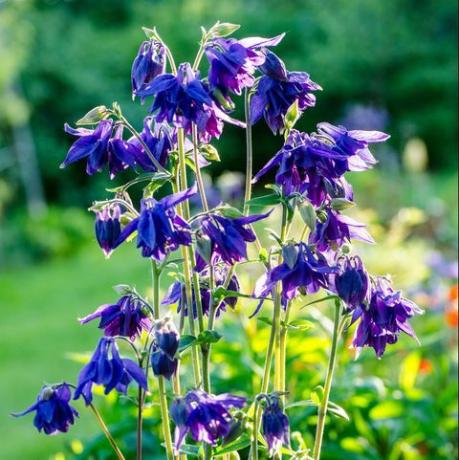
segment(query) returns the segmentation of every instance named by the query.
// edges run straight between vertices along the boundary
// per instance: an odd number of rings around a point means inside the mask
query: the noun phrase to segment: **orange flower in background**
[[[426,358],[423,358],[420,363],[419,371],[423,374],[431,374],[433,369],[433,366],[432,361]]]
[[[458,299],[458,284],[454,284],[450,289],[448,293],[448,297],[449,305],[445,312],[445,318],[448,325],[453,328],[457,328],[459,325]]]

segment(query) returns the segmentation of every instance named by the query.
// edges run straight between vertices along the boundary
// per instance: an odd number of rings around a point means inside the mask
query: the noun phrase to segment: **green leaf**
[[[300,117],[301,116],[301,112],[299,108],[298,101],[299,100],[295,100],[295,101],[289,108],[285,116],[284,121],[285,128],[287,132],[291,130],[293,128]]]
[[[220,157],[218,151],[215,147],[210,144],[204,144],[199,147],[199,150],[202,155],[206,160],[211,161],[215,161],[220,162]]]
[[[311,399],[307,400],[297,401],[296,402],[290,403],[285,406],[285,408],[286,410],[299,407],[316,407],[320,404],[316,401],[314,401]]]
[[[234,207],[227,205],[226,205],[218,208],[217,208],[220,213],[225,217],[230,218],[236,218],[243,217],[243,213],[238,209]]]
[[[340,300],[340,297],[335,295],[330,295],[325,297],[309,302],[301,307],[301,309],[302,309],[315,304],[330,300]]]
[[[196,342],[202,345],[203,344],[210,344],[218,342],[222,337],[217,331],[211,330],[203,330],[198,336],[196,340]]]
[[[369,414],[371,419],[375,420],[379,420],[393,418],[397,418],[403,415],[403,406],[399,401],[388,400],[376,405],[370,410]]]
[[[399,378],[400,387],[406,392],[411,390],[414,388],[419,370],[421,361],[421,357],[418,351],[414,351],[407,356],[402,362],[400,371]]]
[[[294,320],[289,322],[287,325],[288,329],[301,330],[301,331],[308,330],[314,328],[314,324],[308,320],[298,319],[299,320]]]
[[[116,193],[126,191],[130,187],[135,184],[147,181],[154,182],[162,182],[160,186],[164,184],[166,181],[170,180],[170,174],[162,172],[151,173],[143,174],[120,186],[105,189],[109,192]]]
[[[146,27],[142,27],[142,29],[148,39],[157,38],[157,33],[155,28],[151,29]]]
[[[224,446],[220,447],[215,450],[215,455],[222,455],[230,453],[230,452],[242,450],[250,445],[250,438],[248,435],[244,434],[238,439]]]
[[[317,385],[311,393],[310,396],[311,396],[311,400],[315,402],[318,405],[320,405],[323,399],[324,395],[324,389],[321,385]]]
[[[200,454],[200,448],[197,446],[186,444],[182,444],[182,445],[179,450],[183,453],[190,456],[199,458]]]
[[[196,342],[196,337],[192,335],[182,335],[180,338],[178,350],[179,353],[182,353]]]
[[[83,125],[92,125],[98,123],[109,115],[108,109],[105,105],[101,105],[96,107],[92,109],[76,122],[76,125],[80,126]]]
[[[346,420],[346,421],[350,421],[350,418],[345,409],[333,402],[329,401],[328,406],[328,412],[329,412],[339,418],[342,418]]]
[[[331,201],[331,207],[335,210],[341,211],[355,206],[355,203],[351,201],[344,198],[333,198]]]
[[[315,230],[317,217],[316,218],[316,213],[313,207],[309,202],[305,201],[299,206],[299,208],[300,214],[305,224],[306,224],[312,233]]]
[[[240,25],[229,23],[220,23],[218,20],[217,23],[213,26],[211,28],[208,33],[212,38],[219,37],[225,37],[230,35],[240,28]]]
[[[272,320],[270,318],[264,317],[258,317],[257,320],[261,322],[265,323],[269,325],[272,325]]]
[[[275,205],[281,202],[281,198],[279,195],[272,193],[274,194],[270,194],[254,198],[246,202],[249,206],[257,207],[263,207],[268,206]]]

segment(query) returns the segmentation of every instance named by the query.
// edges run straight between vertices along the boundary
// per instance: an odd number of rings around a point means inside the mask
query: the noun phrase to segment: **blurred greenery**
[[[110,451],[84,407],[78,403],[81,419],[68,435],[49,438],[34,432],[30,418],[13,419],[7,415],[30,404],[43,382],[75,379],[85,353],[92,350],[98,335],[94,326],[80,327],[75,318],[116,297],[110,286],[129,282],[148,295],[148,266],[129,245],[118,250],[107,263],[95,244],[91,216],[85,210],[93,200],[105,198],[104,188],[110,183],[105,174],[88,178],[80,164],[61,172],[58,168],[71,142],[62,131],[64,121],[72,123],[93,106],[118,101],[137,127],[147,109],[130,101],[130,65],[143,36],[139,27],[156,25],[180,60],[191,60],[199,39],[199,26],[212,24],[218,19],[242,24],[239,36],[288,34],[278,50],[290,69],[308,71],[323,87],[316,107],[307,111],[298,127],[311,130],[317,121],[346,122],[352,127],[384,129],[392,135],[389,144],[376,150],[381,165],[365,174],[350,174],[359,207],[351,213],[370,224],[378,245],[358,247],[373,273],[392,273],[396,285],[405,288],[427,311],[415,324],[422,346],[405,338],[378,362],[369,350],[356,360],[344,342],[332,399],[348,413],[351,421],[333,417],[328,423],[324,459],[432,460],[457,458],[457,275],[445,269],[457,261],[457,104],[457,4],[451,0],[352,0],[288,0],[234,0],[228,3],[205,0],[70,0],[0,1],[0,278],[0,302],[3,315],[0,324],[0,392],[1,460],[64,459],[110,459]],[[215,391],[257,392],[268,331],[265,322],[247,319],[255,305],[242,300],[218,327],[224,337],[214,350]],[[297,319],[310,321],[311,329],[291,331],[288,354],[290,401],[309,401],[314,388],[322,383],[329,336],[327,329],[328,305],[297,311]],[[32,218],[27,210],[15,131],[17,127],[30,129],[48,209]],[[112,396],[96,400],[125,450],[131,454],[134,418],[131,402]],[[223,161],[210,169],[214,176],[244,165],[244,132],[229,125],[218,148]],[[294,430],[302,432],[306,446],[311,446],[316,409],[308,403],[289,409]],[[261,123],[255,127],[255,170],[264,164],[281,143]],[[153,404],[146,413],[146,450],[150,459],[163,459],[159,444],[157,407]],[[239,271],[245,292],[249,292],[259,273],[248,268]],[[272,226],[278,225],[278,215],[271,216]],[[164,292],[170,280],[163,279]],[[192,385],[185,374],[184,385]],[[243,117],[239,106],[235,116]]]

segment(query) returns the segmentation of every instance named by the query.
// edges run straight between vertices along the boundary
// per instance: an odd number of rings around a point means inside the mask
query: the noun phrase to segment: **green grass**
[[[90,312],[99,305],[116,299],[116,294],[110,287],[122,283],[136,284],[139,290],[145,289],[149,280],[148,261],[140,259],[131,246],[122,248],[107,262],[99,251],[93,246],[72,259],[62,260],[0,274],[0,294],[2,309],[2,319],[0,325],[0,364],[2,371],[0,382],[0,422],[1,430],[0,459],[5,460],[37,460],[48,459],[66,443],[76,438],[90,434],[94,426],[91,416],[81,403],[76,403],[82,419],[69,434],[49,437],[37,433],[32,425],[33,415],[15,419],[8,414],[23,409],[33,402],[43,382],[75,381],[80,367],[66,356],[67,352],[86,352],[94,348],[98,335],[96,324],[80,326],[76,319]]]

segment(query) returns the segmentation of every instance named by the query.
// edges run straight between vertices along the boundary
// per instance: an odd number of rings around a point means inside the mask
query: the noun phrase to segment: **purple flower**
[[[262,49],[269,46],[276,46],[284,36],[283,34],[276,37],[269,39],[258,37],[252,37],[240,40],[232,38],[228,39],[219,38],[211,41],[206,50],[206,55],[210,65],[208,78],[212,89],[216,88],[222,92],[225,97],[230,92],[240,95],[243,88],[252,87],[255,81],[254,74],[256,68],[265,62],[266,56]]]
[[[74,424],[75,417],[78,417],[78,413],[69,403],[71,399],[71,391],[67,383],[55,385],[47,385],[43,386],[39,394],[35,403],[21,413],[11,414],[16,417],[20,417],[35,411],[34,425],[40,433],[42,431],[48,435],[52,435],[61,432],[67,432],[70,426]]]
[[[199,271],[200,291],[203,314],[208,315],[210,310],[211,293],[209,287],[209,268],[198,254],[198,263],[195,269]],[[177,280],[171,286],[166,296],[162,301],[162,305],[178,304],[177,312],[179,312],[185,307],[184,315],[188,315],[189,310],[186,302],[185,283]],[[214,282],[216,287],[223,285],[227,277],[228,269],[217,264],[214,267]],[[218,318],[222,312],[226,311],[227,307],[234,308],[237,302],[237,297],[226,297],[220,304],[216,312]],[[228,284],[227,289],[231,291],[239,291],[240,286],[237,278],[234,274]],[[197,318],[197,310],[194,289],[193,290],[193,316]]]
[[[202,233],[210,239],[212,257],[215,258],[219,257],[226,263],[230,265],[247,258],[247,242],[252,242],[257,238],[253,231],[248,225],[259,220],[266,218],[270,213],[245,217],[231,218],[220,215],[216,213],[206,215],[206,216],[199,220]]]
[[[126,395],[128,387],[133,380],[143,389],[147,390],[147,382],[146,377],[142,369],[133,361],[129,359],[122,359],[119,354],[118,348],[113,338],[102,337],[90,361],[82,370],[79,376],[77,388],[75,392],[74,399],[78,399],[82,395],[87,406],[92,402],[92,387],[95,384],[105,386],[105,394],[109,394],[113,389]]]
[[[293,193],[305,194],[314,206],[319,206],[329,198],[345,198],[349,200],[353,200],[353,193],[352,188],[342,176],[343,172],[338,170],[336,166],[336,160],[342,160],[343,155],[337,152],[333,152],[331,146],[314,137],[292,129],[282,149],[254,176],[254,182],[273,168],[277,167],[275,179],[277,185],[281,186],[284,194],[288,196]]]
[[[179,334],[174,324],[170,318],[166,317],[165,319],[156,322],[155,327],[155,342],[153,351],[151,357],[151,363],[154,375],[159,376],[163,376],[167,379],[170,379],[175,372],[176,372],[178,361],[175,357],[179,344]]]
[[[96,212],[95,233],[97,241],[104,253],[106,257],[110,256],[114,249],[118,246],[121,233],[121,228],[120,219],[121,211],[119,205],[113,206],[106,206],[100,211]]]
[[[133,95],[135,96],[138,92],[143,90],[147,84],[148,84],[157,76],[164,73],[166,64],[165,55],[165,48],[160,42],[153,40],[143,41],[140,47],[132,66],[131,77]]]
[[[353,257],[345,257],[338,260],[338,271],[333,277],[334,290],[345,303],[350,310],[358,307],[365,301],[369,301],[370,289],[370,279],[368,274],[365,269],[361,260],[357,255]]]
[[[321,288],[328,288],[328,276],[337,270],[330,266],[325,258],[319,253],[314,254],[308,246],[304,243],[299,243],[295,245],[287,245],[282,249],[284,262],[272,269],[257,281],[254,293],[256,297],[266,297],[280,280],[282,284],[282,303],[285,307],[289,301],[295,298],[299,293],[304,294],[312,294],[317,292]],[[261,307],[262,300],[254,313],[255,315]]]
[[[263,116],[273,133],[281,131],[284,125],[284,117],[292,104],[297,100],[299,109],[302,110],[315,105],[316,99],[312,92],[321,89],[319,85],[311,80],[308,74],[304,72],[290,72],[286,70],[285,65],[273,52],[267,50],[265,63],[260,68],[264,75],[258,83],[256,91],[252,97],[250,105],[251,119],[251,123],[254,124]]]
[[[94,312],[80,320],[80,324],[85,324],[97,318],[100,318],[98,328],[104,330],[104,334],[109,337],[120,336],[128,337],[133,340],[141,335],[142,330],[150,331],[151,327],[151,323],[143,304],[139,299],[132,295],[128,294],[123,296],[114,304],[106,304],[102,305]]]
[[[355,334],[353,342],[353,346],[359,349],[363,347],[373,347],[378,358],[382,357],[385,351],[387,344],[393,344],[397,342],[399,334],[403,332],[416,339],[416,335],[407,320],[417,314],[421,314],[422,310],[413,302],[403,297],[400,291],[394,291],[390,281],[386,278],[382,277],[378,277],[372,286],[371,291],[371,298],[368,306],[362,304],[361,306],[354,310],[352,321],[359,321]]]
[[[269,456],[272,457],[281,451],[282,446],[290,446],[290,436],[289,421],[282,409],[280,399],[278,395],[272,394],[265,397],[266,401],[266,405],[263,410],[262,417],[263,436],[267,443],[268,444]]]
[[[369,243],[374,243],[374,240],[365,228],[365,224],[358,222],[351,218],[329,208],[325,210],[326,216],[322,221],[318,221],[315,230],[310,234],[309,241],[310,244],[315,244],[319,251],[326,251],[331,250],[335,251],[344,244],[354,239]]]
[[[141,203],[141,211],[140,216],[132,220],[122,231],[120,238],[123,241],[127,238],[135,231],[137,231],[137,247],[141,249],[142,257],[152,257],[157,260],[162,260],[169,253],[175,250],[181,245],[191,245],[191,229],[187,222],[176,213],[175,206],[196,194],[196,186],[193,187],[185,191],[167,196],[158,201],[153,198],[143,199]]]
[[[348,130],[342,126],[335,126],[329,123],[324,122],[317,125],[319,135],[323,136],[334,144],[334,150],[347,157],[347,169],[353,171],[363,171],[374,165],[376,161],[368,148],[368,144],[384,142],[390,137],[388,134],[377,131]]]
[[[173,150],[173,134],[171,128],[166,124],[154,123],[153,118],[149,116],[144,119],[143,128],[140,134],[141,139],[146,145],[151,153],[161,166],[165,166],[168,160],[170,152]],[[158,171],[144,147],[137,137],[133,136],[127,142],[132,150],[136,162],[144,171],[151,172]]]
[[[217,441],[228,434],[233,424],[234,420],[229,410],[233,408],[242,408],[245,404],[245,398],[240,397],[229,394],[222,394],[218,396],[212,395],[200,390],[195,390],[187,393],[185,397],[176,399],[172,404],[170,409],[171,417],[176,425],[174,446],[177,453],[185,440],[185,436],[189,433],[195,442],[204,442],[211,445],[216,445]]]

